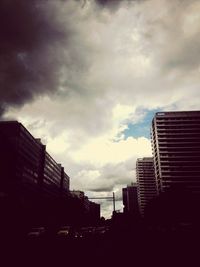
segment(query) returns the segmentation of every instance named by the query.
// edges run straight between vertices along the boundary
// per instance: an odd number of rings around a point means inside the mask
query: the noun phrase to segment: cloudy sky
[[[0,5],[0,23],[1,27],[0,46],[0,114],[2,120],[15,119],[23,123],[35,137],[41,137],[49,153],[64,166],[66,171],[71,178],[71,189],[79,189],[85,191],[88,196],[111,196],[114,190],[117,197],[117,209],[122,209],[121,192],[123,187],[135,180],[135,162],[138,157],[151,156],[150,131],[150,124],[155,111],[190,110],[200,110],[200,104],[200,2],[196,0],[100,0],[36,0],[32,1],[22,0],[1,0]],[[102,201],[102,216],[110,217],[112,210],[111,202]]]

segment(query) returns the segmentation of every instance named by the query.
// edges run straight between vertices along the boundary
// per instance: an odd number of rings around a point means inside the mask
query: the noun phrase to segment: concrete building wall
[[[144,216],[144,212],[146,207],[151,200],[157,196],[157,192],[155,176],[154,167],[154,162],[152,157],[147,157],[143,158],[137,159],[136,166],[136,175],[138,187],[138,199],[140,212],[142,216]]]
[[[200,111],[194,111],[182,112],[157,112],[152,122],[151,133],[153,154],[154,158],[155,171],[157,187],[158,192],[164,192],[169,189],[175,188],[183,188],[195,193],[200,193]]]

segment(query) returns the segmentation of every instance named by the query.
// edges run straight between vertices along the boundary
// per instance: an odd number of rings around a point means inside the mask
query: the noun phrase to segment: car
[[[80,231],[74,231],[73,236],[75,238],[83,238],[83,233]]]
[[[93,227],[83,227],[81,228],[79,234],[80,232],[81,237],[89,238],[93,236],[94,236],[94,234],[95,228]]]
[[[103,235],[108,233],[109,229],[109,227],[105,226],[99,226],[95,228],[95,234],[98,235]]]
[[[28,231],[27,237],[30,238],[38,238],[44,235],[45,233],[46,232],[44,227],[34,227],[34,229],[33,227],[29,233]]]
[[[57,236],[60,237],[69,237],[71,234],[71,227],[69,226],[62,226],[57,232]]]

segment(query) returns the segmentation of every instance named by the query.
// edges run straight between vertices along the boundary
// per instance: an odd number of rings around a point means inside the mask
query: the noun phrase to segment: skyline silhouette
[[[6,210],[6,203],[11,204],[10,208],[19,205],[19,211],[25,214],[26,209],[29,213],[29,221],[24,225],[45,224],[49,225],[48,219],[57,225],[66,223],[74,225],[79,224],[99,224],[101,215],[100,204],[92,203],[90,199],[112,199],[113,203],[112,220],[114,215],[120,215],[119,210],[116,211],[116,200],[114,191],[112,197],[95,196],[91,197],[85,196],[84,192],[79,190],[71,190],[69,186],[71,179],[65,172],[64,167],[53,159],[46,150],[46,146],[41,143],[41,139],[35,139],[22,124],[16,121],[0,121],[1,147],[1,184],[2,202],[5,198],[5,202],[2,207]],[[174,204],[178,211],[183,209],[180,216],[187,217],[189,221],[179,218],[178,225],[184,223],[196,223],[195,220],[198,220],[196,213],[198,209],[200,192],[199,189],[199,141],[200,135],[199,118],[200,111],[187,111],[179,112],[157,112],[152,120],[151,134],[152,150],[153,157],[146,157],[137,159],[136,168],[137,182],[130,185],[125,188],[121,188],[122,197],[118,199],[118,202],[123,199],[123,216],[130,216],[137,221],[139,217],[145,218],[145,209],[150,219],[155,213],[154,209],[161,204],[159,214],[162,210],[162,205],[167,205],[167,201]],[[184,213],[184,205],[179,204],[184,201],[184,194],[188,196],[187,203]],[[54,206],[53,213],[50,215],[50,205]],[[180,197],[177,208],[175,199]],[[192,211],[187,215],[189,211],[187,207]],[[56,214],[57,219],[53,219]],[[166,198],[165,203],[162,200]],[[171,215],[173,220],[172,211]]]

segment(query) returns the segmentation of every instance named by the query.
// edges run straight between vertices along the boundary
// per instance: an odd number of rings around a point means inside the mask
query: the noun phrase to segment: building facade
[[[156,181],[158,193],[173,189],[186,190],[192,193],[200,193],[200,111],[180,111],[176,112],[157,112],[154,117],[152,122],[151,133],[152,144],[154,160]]]
[[[155,176],[154,167],[154,162],[152,157],[143,157],[145,158],[141,158],[137,159],[136,164],[136,176],[138,187],[138,199],[140,214],[144,217],[145,209],[151,200],[152,200],[157,196],[157,192]]]
[[[2,121],[0,124],[0,197],[0,203],[4,206],[1,208],[5,210],[5,218],[8,214],[21,214],[21,222],[28,221],[33,224],[37,221],[41,223],[55,218],[62,217],[61,213],[65,212],[68,200],[69,184],[69,177],[65,172],[63,167],[54,160],[48,153],[45,146],[41,143],[40,139],[35,139],[25,127],[20,123],[16,121]],[[17,215],[13,220],[17,221]],[[57,213],[60,209],[60,214]]]
[[[17,214],[21,214],[20,226],[22,223],[33,225],[38,224],[46,224],[51,223],[52,225],[65,223],[74,225],[84,223],[97,223],[100,219],[100,205],[89,201],[82,191],[69,191],[70,178],[65,172],[64,167],[56,162],[46,150],[46,146],[42,144],[40,139],[34,138],[26,128],[20,123],[16,121],[2,121],[0,124],[0,200],[1,212],[4,208],[5,213],[3,217],[7,218],[5,225],[10,221],[17,221]],[[13,214],[13,218],[8,218],[8,214]]]
[[[82,225],[97,225],[100,221],[100,204],[90,201],[83,191],[78,190],[77,190],[70,191],[70,193],[72,202],[71,207],[75,207],[72,209],[74,210],[73,215],[75,219],[73,219],[79,222],[79,226]]]
[[[64,194],[69,192],[70,184],[70,180],[69,176],[65,173],[64,168],[65,167],[61,167],[61,182],[60,187],[62,190],[62,191]]]
[[[132,183],[132,184],[127,186],[126,188],[122,188],[122,193],[124,209],[123,210],[124,214],[126,214],[130,216],[137,216],[139,211],[138,200],[137,189],[137,185],[136,183]]]
[[[45,150],[44,146],[29,133],[23,125],[17,122],[13,121],[6,122],[2,121],[4,122],[0,122],[1,147],[0,160],[1,158],[0,173],[0,180],[5,186],[7,191],[14,189],[16,192],[16,189],[20,190],[24,186],[30,187],[32,189],[36,188],[36,187],[40,182],[43,178],[43,155]]]
[[[42,187],[48,191],[51,195],[54,191],[58,194],[61,189],[69,190],[69,176],[65,173],[64,168],[53,159],[46,150],[46,146],[41,143],[40,139],[35,139],[25,127],[20,123],[16,121],[4,121],[0,123],[0,134],[1,150],[0,157],[1,161],[0,168],[0,182],[6,185],[10,188],[25,186],[30,186],[31,189],[38,187]]]

